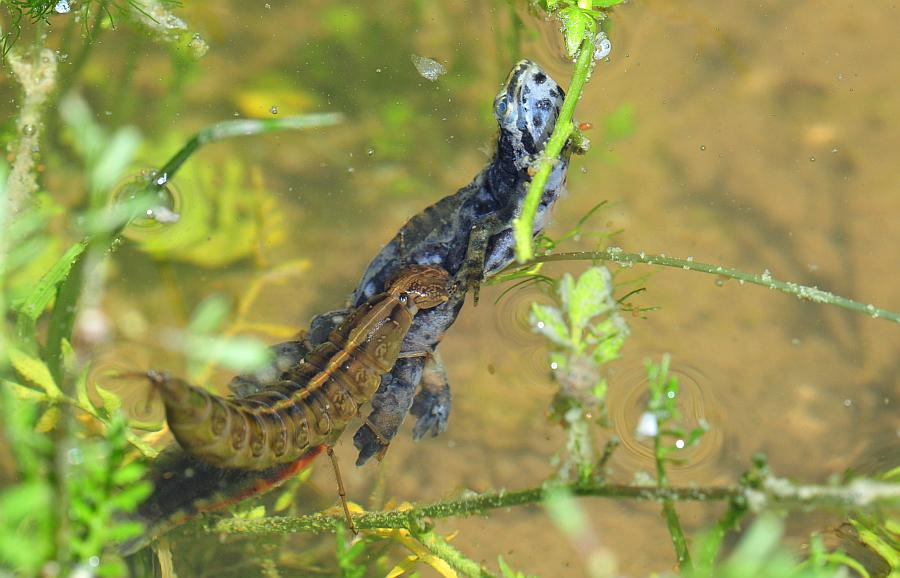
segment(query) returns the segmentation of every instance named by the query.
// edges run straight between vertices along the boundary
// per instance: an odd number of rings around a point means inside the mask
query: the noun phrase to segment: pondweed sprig
[[[143,530],[142,525],[122,520],[122,515],[134,510],[150,491],[149,483],[141,480],[146,467],[138,462],[126,460],[128,427],[125,419],[117,414],[109,422],[102,437],[71,437],[61,453],[66,461],[65,469],[52,467],[56,451],[48,431],[55,427],[59,412],[47,413],[36,400],[15,398],[8,386],[0,387],[0,407],[3,417],[3,437],[15,451],[17,483],[0,492],[0,573],[4,569],[18,572],[22,575],[36,575],[56,564],[67,570],[64,575],[81,566],[100,576],[121,576],[125,568],[109,549],[115,542],[140,534]],[[66,480],[54,480],[55,472],[65,472]],[[56,503],[65,504],[66,510],[57,516]],[[60,548],[58,540],[64,530],[65,548]],[[66,496],[59,496],[58,488],[64,488]]]
[[[839,552],[826,552],[820,540],[815,535],[811,540],[810,556],[803,562],[781,545],[784,532],[784,524],[776,515],[769,513],[757,519],[748,529],[729,556],[719,562],[707,565],[697,564],[690,568],[683,568],[682,578],[841,578],[848,577],[847,568],[852,569],[865,578],[870,578],[864,567],[851,557]],[[698,539],[696,549],[707,549],[706,542],[712,538],[708,533]]]
[[[647,410],[641,417],[637,434],[653,437],[656,468],[657,486],[662,489],[669,487],[666,471],[667,463],[678,461],[672,454],[695,445],[708,428],[704,423],[688,432],[678,424],[681,416],[678,406],[679,385],[677,378],[669,373],[669,355],[664,355],[660,364],[655,364],[648,360],[646,364],[649,391],[650,395]],[[677,514],[673,500],[663,498],[663,513],[667,523],[679,565],[686,569],[691,567],[691,559],[686,539]]]
[[[143,480],[144,468],[125,450],[129,442],[150,457],[157,452],[132,431],[119,414],[121,399],[97,385],[92,396],[87,387],[87,367],[80,367],[70,342],[81,297],[103,286],[102,265],[130,219],[160,205],[158,191],[197,148],[217,139],[289,128],[295,129],[339,120],[336,116],[320,115],[312,117],[290,117],[269,121],[220,123],[201,133],[177,154],[164,172],[166,179],[155,176],[123,198],[111,195],[109,189],[133,155],[137,140],[135,132],[124,129],[111,134],[100,130],[91,131],[80,152],[88,167],[89,209],[83,239],[69,246],[40,243],[40,232],[54,211],[28,188],[19,212],[10,214],[10,178],[0,183],[0,249],[5,253],[0,261],[0,280],[4,281],[2,307],[8,303],[7,273],[19,273],[38,251],[52,255],[37,281],[33,277],[12,304],[17,317],[15,344],[0,350],[0,409],[3,413],[3,444],[15,449],[11,475],[16,483],[0,492],[0,573],[7,571],[28,575],[44,573],[122,576],[125,569],[109,548],[144,531],[139,524],[122,521],[151,490]],[[198,342],[210,345],[209,329],[216,324],[221,308],[214,302],[202,308],[187,336],[197,356]],[[88,122],[82,101],[67,100],[68,122],[98,130],[98,124]],[[216,341],[220,356],[235,354]],[[127,204],[126,210],[109,210],[110,198],[115,208]],[[0,176],[7,176],[4,166]]]
[[[590,478],[599,459],[589,426],[590,422],[607,423],[605,402],[608,385],[601,366],[617,358],[629,331],[627,324],[618,311],[618,305],[612,294],[613,284],[611,275],[605,267],[591,267],[576,280],[566,273],[554,287],[556,305],[532,304],[531,326],[551,342],[550,365],[559,387],[553,402],[553,418],[565,427],[568,437],[566,455],[561,462],[559,473],[562,480],[569,481],[574,472],[576,479],[585,481]]]

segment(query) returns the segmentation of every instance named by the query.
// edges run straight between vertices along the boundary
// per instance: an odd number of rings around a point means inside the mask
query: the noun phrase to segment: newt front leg
[[[427,359],[423,372],[420,390],[416,396],[410,411],[417,419],[413,431],[413,439],[418,440],[430,432],[431,436],[435,437],[446,431],[452,403],[450,387],[447,372],[437,351],[435,351]]]

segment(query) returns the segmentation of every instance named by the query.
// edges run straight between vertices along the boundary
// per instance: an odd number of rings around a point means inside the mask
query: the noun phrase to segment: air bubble
[[[83,459],[81,451],[77,448],[70,448],[66,454],[68,463],[72,465],[79,465],[83,463]]]

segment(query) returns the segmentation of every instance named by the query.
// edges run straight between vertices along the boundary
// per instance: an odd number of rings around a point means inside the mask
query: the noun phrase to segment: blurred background
[[[572,68],[564,53],[558,25],[517,2],[191,2],[174,11],[210,46],[207,55],[195,60],[188,49],[161,45],[129,26],[99,30],[86,52],[74,14],[52,15],[47,43],[57,49],[61,91],[58,112],[48,115],[41,182],[61,237],[92,194],[85,144],[133,137],[136,157],[121,180],[162,164],[198,129],[218,120],[339,111],[347,117],[338,127],[236,139],[208,146],[188,162],[169,188],[182,218],[175,226],[133,226],[109,263],[106,285],[93,294],[79,323],[79,347],[95,358],[94,371],[164,369],[225,389],[229,372],[186,367],[182,353],[165,348],[170,332],[186,326],[202,300],[217,294],[233,306],[234,331],[272,343],[287,339],[315,314],[342,306],[370,259],[414,213],[467,184],[488,160],[496,130],[491,104],[512,63],[525,56],[538,62],[565,88]],[[891,3],[694,1],[688,4],[643,0],[618,6],[611,15],[612,54],[597,65],[576,112],[577,121],[590,124],[591,151],[572,160],[567,196],[558,203],[549,235],[559,237],[600,201],[609,202],[564,249],[592,249],[600,241],[632,251],[691,258],[810,285],[889,309],[899,310],[900,170],[893,159],[900,137],[900,60],[894,58],[898,8]],[[900,464],[898,393],[900,328],[891,323],[694,272],[635,267],[616,278],[641,280],[647,290],[630,301],[657,310],[628,318],[633,332],[610,373],[609,412],[622,444],[609,463],[613,481],[628,482],[654,467],[652,451],[632,433],[645,404],[644,359],[671,353],[688,421],[708,421],[711,430],[670,474],[671,483],[705,486],[735,483],[755,452],[765,452],[776,474],[818,484],[849,469],[869,475]],[[564,444],[564,432],[546,420],[554,390],[544,342],[527,323],[530,302],[545,299],[536,289],[514,291],[496,302],[505,287],[485,287],[477,309],[468,304],[440,347],[453,385],[454,405],[447,433],[414,444],[406,425],[382,463],[356,468],[350,432],[336,447],[350,498],[364,505],[438,500],[474,491],[535,486],[553,474],[552,457]],[[512,566],[541,576],[576,577],[586,572],[575,550],[539,506],[494,512],[487,518],[441,520],[440,532],[460,531],[453,544],[472,558],[492,566],[500,553]],[[623,575],[639,576],[672,568],[673,554],[658,504],[601,499],[580,499],[600,542],[615,554]],[[205,538],[174,546],[182,576],[251,575],[262,571],[242,559],[248,540]],[[300,513],[316,511],[336,502],[332,472],[323,459],[298,497]],[[333,538],[299,535],[287,539],[297,567],[320,568],[333,553]],[[791,517],[788,535],[797,541],[840,522],[822,513]],[[688,532],[715,521],[722,504],[679,505]],[[5,131],[14,131],[18,88],[6,74],[0,82]],[[127,409],[145,419],[146,389],[128,383],[118,388]],[[417,74],[411,55],[436,59],[448,72],[432,82]],[[67,243],[49,240],[29,266],[44,271]],[[546,266],[548,275],[582,271],[587,263]],[[25,265],[8,280],[24,291],[32,280]]]

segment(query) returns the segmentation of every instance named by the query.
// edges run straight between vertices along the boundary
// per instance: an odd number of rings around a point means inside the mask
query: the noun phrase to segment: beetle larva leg
[[[355,536],[359,533],[353,522],[349,508],[338,462],[332,446],[327,446],[326,450],[333,467],[338,487],[338,491],[347,522],[348,528]]]
[[[409,352],[401,352],[397,358],[400,359],[418,358],[421,357],[423,358],[429,356],[428,352],[422,351],[413,351]]]
[[[377,426],[367,418],[364,421],[366,426],[368,426],[371,431],[373,436],[378,442],[380,444],[386,448],[391,442],[383,436],[378,430]]]
[[[431,436],[435,437],[446,430],[452,401],[447,371],[442,362],[439,354],[435,351],[427,358],[422,377],[420,390],[416,395],[410,413],[418,418],[413,429],[413,439],[418,440],[430,432]]]

